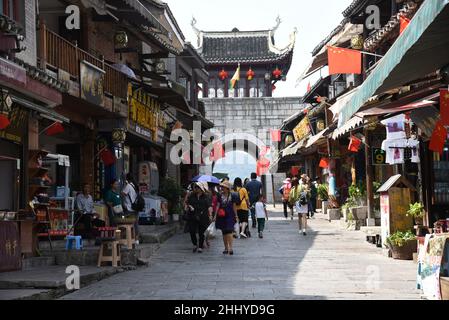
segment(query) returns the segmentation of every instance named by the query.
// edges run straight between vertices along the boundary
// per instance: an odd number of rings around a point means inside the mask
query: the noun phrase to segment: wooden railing
[[[123,99],[127,98],[128,79],[126,75],[118,71],[108,64],[74,45],[57,34],[47,29],[45,24],[40,25],[40,37],[39,56],[42,67],[52,66],[55,69],[60,69],[66,71],[73,77],[80,80],[80,61],[86,61],[104,70],[105,72],[104,87],[104,91],[109,94]]]

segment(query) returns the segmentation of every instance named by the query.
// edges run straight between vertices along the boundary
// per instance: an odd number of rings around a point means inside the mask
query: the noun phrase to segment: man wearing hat
[[[188,211],[188,223],[192,244],[194,245],[193,252],[202,253],[204,246],[205,237],[204,234],[210,224],[212,217],[212,205],[211,198],[207,195],[208,191],[208,186],[207,182],[195,182],[193,185],[193,191],[188,198],[186,204]]]

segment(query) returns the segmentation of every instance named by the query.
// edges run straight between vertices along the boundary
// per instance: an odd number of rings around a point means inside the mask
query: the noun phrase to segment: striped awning
[[[396,41],[374,70],[360,87],[358,91],[342,109],[339,115],[338,127],[343,126],[365,103],[372,96],[401,86],[409,82],[417,79],[440,69],[449,63],[449,0],[425,0],[425,1],[412,19],[409,25]]]

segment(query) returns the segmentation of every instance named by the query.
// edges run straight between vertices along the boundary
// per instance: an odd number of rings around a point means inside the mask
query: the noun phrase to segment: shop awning
[[[333,114],[333,119],[337,119],[338,116],[341,111],[350,100],[357,92],[359,88],[360,87],[357,87],[352,90],[346,93],[339,97],[336,101],[329,109]]]
[[[374,70],[360,87],[358,91],[342,109],[339,116],[339,126],[344,125],[365,103],[372,96],[395,88],[425,76],[443,67],[449,63],[449,0],[426,0],[414,16],[409,25],[396,41]]]
[[[156,88],[152,87],[150,88],[146,87],[145,90],[152,94],[156,95],[161,101],[166,103],[172,107],[190,116],[194,116],[191,112],[190,107],[185,97],[181,94],[171,88],[167,87],[160,87]]]
[[[382,115],[394,113],[398,113],[405,112],[416,109],[431,106],[436,104],[437,102],[436,101],[428,100],[425,100],[401,106],[392,107],[394,106],[380,107],[373,107],[363,111],[357,112],[357,116],[363,117],[370,116]]]
[[[423,135],[426,139],[430,139],[437,122],[440,118],[440,112],[435,107],[431,106],[429,107],[421,108],[412,111],[410,115],[411,120],[422,130]]]
[[[334,131],[332,135],[332,139],[336,140],[339,137],[352,130],[356,128],[361,124],[363,123],[363,117],[359,116],[360,115],[356,115],[348,121],[342,126],[338,128]]]
[[[281,152],[282,157],[284,157],[297,154],[299,150],[305,147],[308,136],[300,141],[295,142],[283,150]]]
[[[322,140],[326,140],[326,134],[330,133],[329,132],[329,128],[326,128],[326,129],[311,137],[308,141],[305,147],[308,148],[314,145],[315,144],[319,144],[317,143],[324,141]]]
[[[70,119],[61,115],[55,111],[51,109],[41,106],[30,101],[16,96],[14,95],[10,95],[13,102],[23,106],[29,109],[33,110],[37,112],[43,117],[53,121],[58,121],[68,123],[70,122]]]

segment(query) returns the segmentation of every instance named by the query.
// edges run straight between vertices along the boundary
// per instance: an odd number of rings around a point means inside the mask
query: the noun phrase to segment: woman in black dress
[[[212,216],[212,204],[211,197],[207,194],[208,190],[208,186],[206,182],[196,182],[193,187],[193,191],[188,198],[186,202],[188,213],[188,223],[192,244],[194,245],[193,252],[202,253],[204,246],[205,237],[204,234],[211,222]]]

